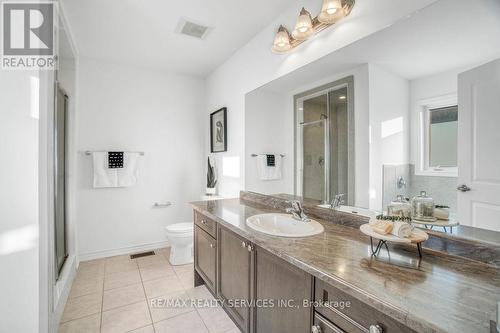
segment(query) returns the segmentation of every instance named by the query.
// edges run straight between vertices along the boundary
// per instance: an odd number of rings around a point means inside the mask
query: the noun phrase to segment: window
[[[457,158],[458,112],[458,108],[456,95],[449,95],[427,100],[421,101],[421,109],[420,118],[418,166],[416,173],[420,175],[453,176],[454,177],[458,176]]]
[[[433,168],[446,167],[457,167],[457,140],[458,118],[458,105],[428,110],[430,114],[429,125],[429,167]]]

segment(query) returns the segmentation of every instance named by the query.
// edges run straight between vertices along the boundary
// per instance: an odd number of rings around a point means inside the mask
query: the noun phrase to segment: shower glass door
[[[314,199],[327,203],[337,194],[344,194],[345,203],[352,205],[354,201],[354,122],[352,107],[349,102],[353,92],[349,90],[350,81],[346,79],[339,84],[334,83],[329,86],[310,91],[296,96],[296,117],[297,121],[296,142],[296,194],[305,198]]]
[[[299,124],[299,130],[302,142],[301,147],[302,163],[301,167],[302,175],[302,197],[325,201],[329,200],[329,146],[328,105],[328,98],[327,94],[320,94],[320,95],[309,97],[300,101],[302,112],[302,120]]]

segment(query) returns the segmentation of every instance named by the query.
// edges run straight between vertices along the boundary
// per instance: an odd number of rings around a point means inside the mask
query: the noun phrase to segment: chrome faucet
[[[345,194],[336,194],[330,204],[330,206],[332,209],[336,209],[338,208],[346,202],[344,200]]]
[[[290,201],[291,207],[286,209],[286,213],[291,213],[294,218],[300,221],[305,222],[309,222],[310,220],[306,214],[304,213],[303,208],[300,202],[301,201],[294,200]]]

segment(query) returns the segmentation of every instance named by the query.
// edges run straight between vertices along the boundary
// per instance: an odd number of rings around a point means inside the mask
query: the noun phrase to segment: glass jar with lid
[[[401,195],[397,195],[396,199],[391,202],[388,206],[387,213],[388,216],[394,216],[405,217],[410,218],[412,213],[412,207],[408,200]]]
[[[419,196],[415,196],[412,200],[412,218],[415,220],[427,222],[432,222],[436,220],[434,216],[434,201],[431,197],[427,196],[426,191],[421,191]]]

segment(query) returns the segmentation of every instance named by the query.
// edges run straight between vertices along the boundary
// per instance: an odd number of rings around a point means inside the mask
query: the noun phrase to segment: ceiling
[[[102,59],[112,62],[160,69],[199,76],[206,76],[270,23],[290,5],[290,0],[186,0],[180,1],[156,0],[62,0],[66,16],[72,31],[80,56]],[[201,40],[175,33],[180,17],[192,20],[196,23],[213,27],[205,39]]]
[[[500,0],[439,0],[433,4],[384,29],[347,46],[266,85],[262,88],[277,92],[290,92],[303,86],[350,70],[362,64],[370,63],[378,65],[393,73],[410,80],[451,70],[471,68],[500,57]]]

